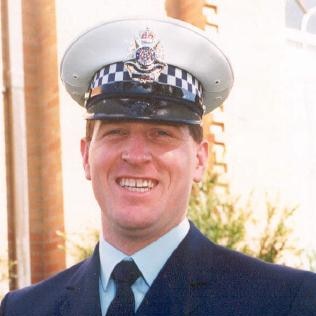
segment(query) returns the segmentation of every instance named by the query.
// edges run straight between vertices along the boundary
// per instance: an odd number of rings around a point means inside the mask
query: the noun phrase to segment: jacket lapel
[[[189,233],[174,252],[160,272],[145,297],[136,314],[137,316],[148,315],[166,316],[167,315],[178,316],[189,315],[205,302],[206,295],[210,299],[214,289],[214,297],[216,291],[212,285],[215,271],[211,271],[212,264],[209,259],[212,255],[213,246],[192,224]],[[61,294],[58,316],[75,316],[79,315],[92,316],[101,316],[101,311],[99,295],[99,279],[100,269],[98,244],[92,257],[82,263],[67,284],[65,288],[65,292]],[[208,264],[203,263],[203,257],[208,257]]]
[[[192,224],[189,233],[174,252],[158,275],[151,288],[144,299],[136,314],[137,316],[146,315],[159,315],[163,316],[168,315],[189,315],[202,303],[211,282],[211,275],[205,265],[201,266],[199,262],[203,253],[203,243],[207,242],[208,256],[210,249],[210,242],[203,239],[205,239]]]
[[[67,284],[65,288],[65,293],[62,297],[62,300],[59,306],[59,315],[64,316],[73,316],[77,315],[94,316],[101,316],[101,312],[99,294],[99,274],[100,268],[98,246],[97,244],[92,257],[84,261]]]

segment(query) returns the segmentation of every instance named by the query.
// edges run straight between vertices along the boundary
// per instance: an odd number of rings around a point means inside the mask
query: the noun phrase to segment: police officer
[[[228,95],[233,83],[233,73],[229,61],[220,49],[214,45],[204,33],[189,24],[169,18],[163,19],[130,18],[111,21],[98,26],[82,34],[70,45],[63,58],[61,66],[61,77],[66,89],[73,99],[87,109],[87,133],[80,143],[86,179],[91,181],[95,197],[100,207],[102,227],[102,235],[92,257],[39,284],[7,294],[1,305],[1,315],[11,316],[26,315],[142,315],[219,315],[223,316],[242,315],[316,315],[316,276],[311,273],[269,264],[223,248],[207,240],[185,217],[192,183],[201,181],[208,159],[208,144],[203,138],[201,123],[203,116],[221,104]]]

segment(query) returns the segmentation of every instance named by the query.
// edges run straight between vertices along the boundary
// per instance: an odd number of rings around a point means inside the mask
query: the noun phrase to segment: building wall
[[[247,197],[251,191],[255,205],[263,206],[266,196],[280,205],[294,207],[298,207],[295,217],[294,231],[298,242],[305,249],[315,249],[312,224],[315,217],[313,196],[310,192],[311,184],[310,175],[313,168],[310,160],[312,152],[307,140],[314,137],[308,129],[309,124],[305,113],[307,94],[300,89],[304,85],[301,74],[307,57],[301,49],[299,58],[293,59],[289,58],[290,51],[287,42],[285,26],[285,1],[261,0],[256,1],[246,0],[235,2],[228,0],[221,0],[219,4],[220,39],[232,62],[235,72],[235,84],[231,94],[226,103],[225,111],[226,129],[226,143],[229,181],[233,192],[237,195]],[[315,122],[316,118],[310,111],[309,120]]]
[[[7,216],[6,185],[5,157],[4,124],[4,112],[2,109],[0,112],[0,189],[1,187],[0,194],[0,241],[1,239],[0,248],[0,274],[6,276],[8,267],[7,266],[8,253],[7,252],[8,249],[7,244]],[[5,277],[0,278],[0,300],[1,298],[1,294],[8,290],[8,283]],[[1,10],[1,20],[0,35],[2,39],[4,35],[3,30],[3,12],[5,8],[2,5]],[[3,75],[3,67],[2,62],[3,58],[2,49],[2,41],[0,41],[0,71]],[[0,82],[1,90],[4,90],[3,80],[3,76],[0,76]],[[0,103],[3,104],[3,93],[1,96]]]
[[[15,269],[18,277],[12,279],[11,288],[23,286],[31,282],[37,282],[59,271],[65,267],[65,254],[57,248],[65,243],[56,233],[57,230],[64,231],[64,225],[61,159],[57,62],[55,13],[55,2],[51,0],[39,1],[3,1],[6,6],[5,19],[6,40],[2,42],[6,58],[3,59],[5,93],[4,93],[6,149],[7,195],[9,258],[12,262],[16,262]]]
[[[58,245],[63,244],[61,239],[55,232],[64,230],[61,154],[59,106],[58,75],[55,10],[55,2],[51,0],[23,1],[23,6],[24,66],[27,137],[29,192],[31,267],[32,282],[38,281],[49,276],[65,267],[64,253],[58,249]]]
[[[171,17],[177,18],[192,24],[202,29],[205,29],[206,19],[203,13],[204,1],[202,0],[165,0],[166,11],[167,15]]]

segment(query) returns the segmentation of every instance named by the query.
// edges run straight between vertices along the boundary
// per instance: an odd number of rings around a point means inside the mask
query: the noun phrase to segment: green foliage
[[[15,261],[11,261],[1,256],[0,259],[0,283],[6,284],[7,287],[11,278],[12,279],[16,278],[16,276],[14,272],[16,268],[17,264]],[[5,294],[0,292],[0,301],[3,297],[4,295]]]
[[[5,258],[0,257],[0,281],[6,280],[8,277],[8,267],[7,260],[3,259]]]
[[[296,248],[291,242],[289,237],[292,231],[290,227],[290,221],[297,208],[282,208],[267,200],[265,207],[264,214],[259,223],[256,218],[257,210],[253,208],[250,202],[251,198],[249,196],[249,201],[246,206],[240,208],[238,199],[234,199],[227,190],[221,195],[214,193],[219,186],[216,175],[213,175],[209,170],[203,182],[198,184],[194,185],[189,205],[189,217],[206,236],[213,241],[228,248],[240,251],[268,262],[281,263],[286,253],[291,253],[297,255],[301,254],[301,250]],[[249,230],[255,231],[256,236],[250,236]]]
[[[68,251],[72,257],[74,257],[76,261],[80,261],[92,255],[94,248],[96,244],[99,239],[99,230],[90,228],[86,230],[84,234],[79,233],[70,235],[60,231],[57,231],[56,234],[61,237],[65,240],[65,245],[60,245],[59,248],[65,251]]]
[[[9,277],[8,274],[8,265],[7,260],[3,259],[5,258],[0,257],[0,282],[8,282]],[[4,295],[5,294],[0,292],[0,301],[3,297]]]
[[[316,273],[316,252],[315,250],[308,253],[307,258],[310,271],[312,271]]]
[[[194,222],[204,235],[216,243],[222,244],[231,249],[238,249],[245,236],[245,222],[249,219],[250,214],[236,209],[235,205],[235,201],[230,198],[226,197],[222,201],[214,192],[217,181],[216,176],[208,174],[205,181],[202,182],[193,186],[191,197],[189,205],[189,210],[188,214],[190,219]]]
[[[278,262],[281,260],[284,253],[291,253],[297,256],[301,254],[302,250],[295,247],[295,245],[291,244],[289,237],[291,235],[292,231],[288,223],[295,212],[297,208],[287,208],[279,209],[274,205],[271,202],[267,201],[266,206],[266,213],[265,226],[263,232],[258,241],[258,245],[256,251],[253,251],[253,255],[257,256],[259,258],[268,262]]]

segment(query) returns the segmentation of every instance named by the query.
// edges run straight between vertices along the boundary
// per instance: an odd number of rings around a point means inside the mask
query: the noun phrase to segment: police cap
[[[233,84],[233,72],[230,62],[221,50],[212,42],[207,34],[199,29],[185,22],[170,18],[133,18],[129,17],[108,21],[85,32],[72,42],[64,54],[61,65],[61,78],[68,92],[77,103],[86,107],[88,119],[112,120],[117,119],[150,120],[189,124],[200,124],[203,115],[211,111],[223,103],[230,91]]]

